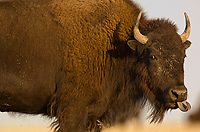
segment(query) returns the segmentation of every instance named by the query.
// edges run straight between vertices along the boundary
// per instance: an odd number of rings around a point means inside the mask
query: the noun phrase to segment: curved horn
[[[189,37],[191,28],[190,25],[190,23],[187,13],[184,13],[186,21],[186,25],[185,30],[180,36],[182,40],[182,43],[186,42],[186,41]]]
[[[141,16],[142,12],[140,12],[135,22],[135,23],[133,31],[135,39],[142,44],[145,44],[148,40],[147,36],[142,35],[139,30],[139,23]]]

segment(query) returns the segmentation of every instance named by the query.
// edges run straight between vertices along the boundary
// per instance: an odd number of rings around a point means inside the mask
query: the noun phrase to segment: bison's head
[[[184,84],[184,70],[183,65],[185,56],[185,50],[189,47],[191,43],[187,40],[189,36],[190,32],[190,24],[189,19],[186,13],[185,14],[186,22],[186,26],[185,30],[181,35],[177,34],[176,28],[174,28],[172,23],[168,23],[164,26],[154,26],[153,30],[152,30],[144,35],[141,34],[139,28],[138,29],[141,13],[140,13],[135,23],[134,29],[133,31],[135,40],[129,40],[128,43],[129,47],[135,51],[136,51],[138,58],[138,62],[141,66],[140,72],[141,76],[140,80],[146,83],[140,84],[144,94],[147,98],[154,106],[154,111],[152,112],[153,122],[161,121],[163,117],[166,110],[170,109],[174,109],[178,108],[183,111],[189,111],[190,107],[189,103],[186,102],[187,96],[187,90]],[[159,19],[160,23],[165,23],[164,21],[160,20]],[[155,22],[159,24],[156,20]]]

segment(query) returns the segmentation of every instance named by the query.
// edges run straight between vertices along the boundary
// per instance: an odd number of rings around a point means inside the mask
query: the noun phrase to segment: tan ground
[[[200,124],[196,124],[192,125],[190,124],[178,125],[175,123],[176,124],[166,125],[145,125],[147,126],[142,125],[137,127],[130,127],[126,129],[123,127],[117,127],[108,129],[103,132],[200,132]]]
[[[122,126],[118,126],[120,125],[104,130],[103,132],[200,132],[200,123],[198,124],[193,124],[189,123],[185,124],[174,123],[170,125],[150,125],[138,125],[140,126],[131,125],[130,123]],[[7,126],[1,127],[0,125],[0,132],[54,132],[50,130],[50,128],[45,127],[47,126],[42,127],[32,126],[31,127],[27,126],[14,126],[16,127],[11,126]]]

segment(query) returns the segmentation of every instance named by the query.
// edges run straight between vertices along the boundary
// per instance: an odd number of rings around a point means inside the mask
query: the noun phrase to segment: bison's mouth
[[[190,110],[191,108],[191,106],[188,102],[184,101],[182,102],[177,102],[178,107],[181,111],[186,112]]]
[[[191,109],[191,105],[186,101],[181,101],[183,102],[176,102],[167,104],[168,107],[172,109],[176,109],[179,108],[182,112],[186,112],[190,110]]]

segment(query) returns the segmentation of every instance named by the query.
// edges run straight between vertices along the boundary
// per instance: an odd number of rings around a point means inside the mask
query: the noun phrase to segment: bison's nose
[[[185,86],[176,86],[172,91],[171,89],[172,95],[172,97],[176,100],[174,101],[180,102],[185,101],[187,98],[187,88],[186,90]]]

